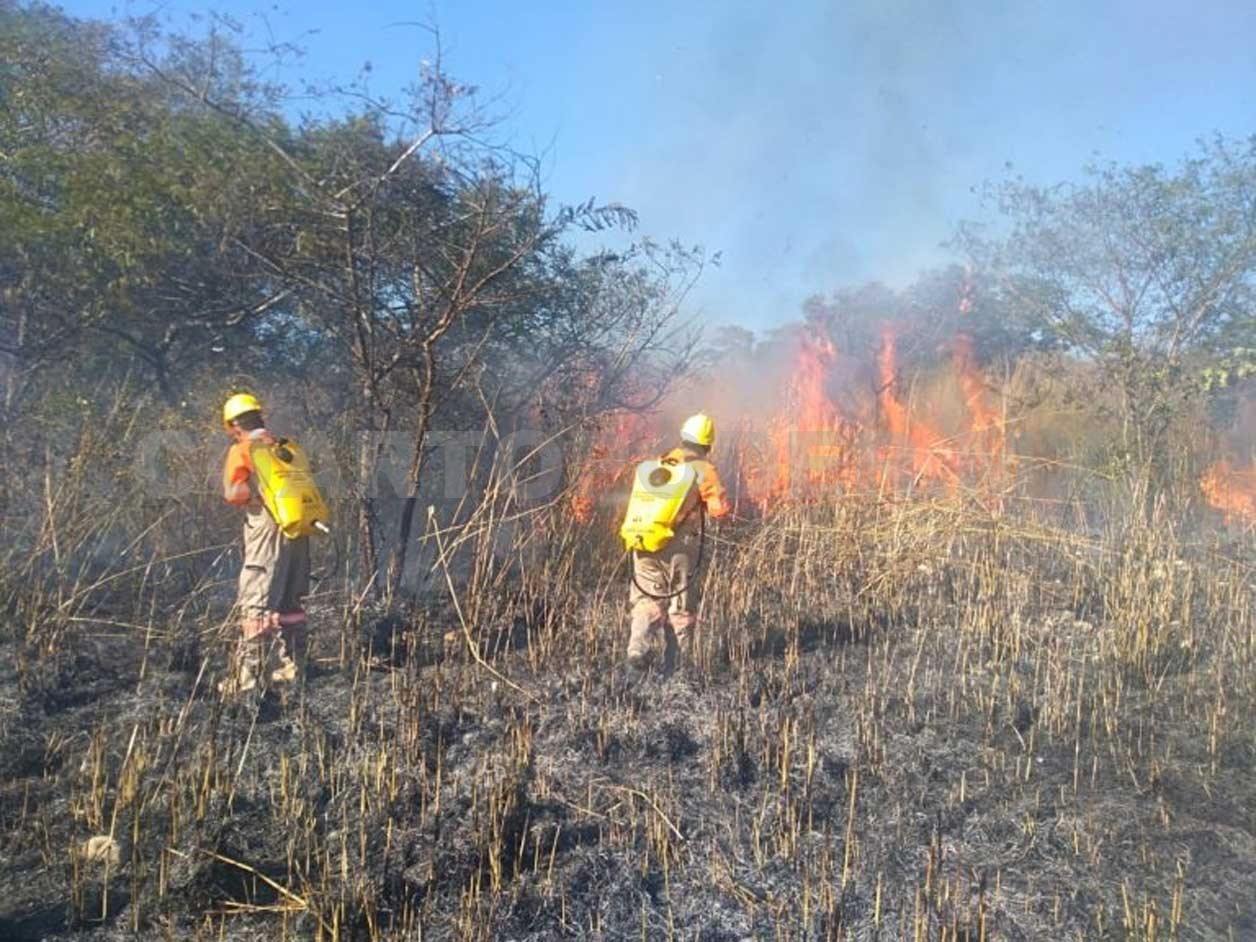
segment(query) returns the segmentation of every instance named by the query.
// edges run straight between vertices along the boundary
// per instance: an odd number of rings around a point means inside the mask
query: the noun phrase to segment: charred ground
[[[145,633],[88,621],[62,631],[10,634],[0,676],[3,858],[0,936],[17,940],[111,938],[424,938],[1241,939],[1256,931],[1250,885],[1256,870],[1251,587],[1243,546],[1188,544],[1155,528],[1087,537],[981,517],[957,504],[917,503],[810,509],[720,531],[708,576],[705,638],[695,663],[670,676],[628,677],[619,665],[625,627],[619,587],[590,559],[568,587],[544,590],[543,576],[480,606],[439,602],[390,619],[322,610],[316,670],[300,698],[224,704],[212,689],[222,652],[213,632]],[[117,861],[85,859],[84,843],[99,834],[117,841]]]

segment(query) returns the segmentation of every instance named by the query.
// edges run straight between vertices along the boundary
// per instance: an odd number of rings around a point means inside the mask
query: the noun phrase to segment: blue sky
[[[368,60],[378,92],[404,86],[431,48],[428,35],[408,22],[435,21],[441,29],[447,71],[494,97],[506,118],[497,133],[518,148],[543,155],[548,190],[560,201],[615,200],[637,209],[644,233],[722,252],[722,266],[709,272],[691,298],[691,312],[710,321],[761,328],[794,319],[805,296],[872,279],[902,285],[921,268],[948,259],[940,246],[958,220],[983,215],[972,188],[1011,171],[1043,184],[1072,179],[1089,159],[1174,163],[1214,130],[1240,137],[1256,132],[1256,4],[1250,2],[961,2],[898,0],[847,2],[606,3],[364,0],[360,2],[221,0],[207,7],[236,17],[252,33],[297,41],[308,54],[279,77],[350,80]],[[176,25],[206,5],[173,0],[160,4],[72,0],[63,7],[74,15],[103,17],[159,10]]]

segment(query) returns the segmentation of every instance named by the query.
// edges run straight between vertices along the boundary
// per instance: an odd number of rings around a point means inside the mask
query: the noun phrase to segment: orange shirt
[[[246,506],[250,498],[241,499],[237,492],[239,484],[249,482],[253,472],[248,443],[243,441],[237,441],[232,444],[227,454],[222,475],[224,500],[236,506]]]
[[[726,491],[713,464],[705,458],[695,457],[693,453],[680,446],[663,456],[664,460],[673,460],[679,462],[687,460],[694,465],[698,475],[698,498],[705,506],[707,514],[713,518],[719,518],[728,514],[731,510]],[[689,515],[687,511],[682,514],[682,518]]]
[[[250,483],[253,473],[253,467],[250,456],[250,447],[258,440],[268,440],[273,438],[267,430],[261,428],[251,433],[247,439],[233,442],[227,454],[223,470],[223,490],[224,500],[232,505],[243,507],[253,502],[255,498],[255,488],[250,486],[248,496],[243,498],[238,492],[238,485]]]

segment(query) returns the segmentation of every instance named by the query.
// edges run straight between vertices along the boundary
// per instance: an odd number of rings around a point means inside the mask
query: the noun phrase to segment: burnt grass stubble
[[[317,608],[316,663],[303,692],[223,704],[214,686],[227,645],[199,628],[159,639],[93,622],[8,633],[0,655],[0,939],[1256,939],[1256,784],[1250,541],[1189,545],[1154,529],[1086,538],[972,517],[967,510],[878,507],[837,511],[830,520],[783,516],[773,526],[727,526],[713,539],[700,648],[677,671],[631,675],[620,664],[627,631],[622,581],[605,576],[614,557],[586,553],[586,566],[559,568],[461,608],[465,630],[448,596],[404,614],[347,619],[338,608]],[[117,861],[85,859],[83,844],[94,835],[112,835]],[[572,572],[565,587],[546,582],[552,571]]]

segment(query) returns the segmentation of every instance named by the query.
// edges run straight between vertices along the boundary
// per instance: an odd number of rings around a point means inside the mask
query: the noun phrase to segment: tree
[[[1084,183],[1043,188],[1017,179],[989,187],[988,193],[1010,225],[1005,234],[991,238],[972,226],[962,227],[957,240],[984,277],[991,277],[1004,309],[1035,332],[1037,338],[1093,365],[1096,389],[1089,402],[1110,410],[1120,425],[1119,458],[1138,473],[1141,493],[1163,463],[1171,427],[1198,401],[1201,371],[1238,348],[1252,348],[1256,312],[1256,138],[1231,142],[1218,138],[1200,145],[1199,152],[1176,167],[1108,165],[1088,168]]]
[[[292,130],[238,94],[241,81],[223,82],[212,55],[142,35],[135,56],[152,75],[185,96],[197,95],[200,109],[222,117],[277,158],[276,204],[256,219],[251,229],[231,234],[231,245],[263,268],[283,300],[282,312],[326,341],[352,369],[353,393],[345,408],[365,434],[359,460],[358,530],[364,581],[392,597],[405,571],[430,431],[437,416],[472,381],[494,374],[500,395],[511,372],[500,365],[526,352],[534,368],[512,371],[540,385],[561,371],[563,362],[640,363],[676,310],[665,304],[668,281],[692,268],[684,254],[656,252],[647,244],[625,253],[578,260],[563,240],[572,229],[633,228],[637,217],[618,204],[550,208],[534,160],[483,141],[488,124],[475,104],[474,91],[443,73],[438,49],[402,102],[381,100],[355,89],[344,114]],[[389,442],[397,433],[408,437],[408,460],[394,540],[384,537],[374,485]],[[662,267],[653,277],[633,264],[644,260]]]
[[[389,596],[396,592],[405,569],[433,427],[495,426],[502,413],[547,412],[558,432],[601,410],[640,401],[643,388],[657,396],[687,356],[688,344],[670,329],[680,300],[702,268],[702,253],[649,242],[583,257],[568,244],[572,231],[633,230],[637,217],[618,203],[553,207],[542,190],[535,161],[493,143],[473,91],[443,73],[438,44],[417,85],[395,100],[372,97],[362,88],[335,89],[323,97],[326,114],[296,122],[283,114],[284,92],[259,80],[230,23],[215,20],[202,38],[165,33],[150,18],[112,26],[76,20],[48,6],[0,1],[0,353],[7,355],[4,402],[9,420],[79,393],[85,368],[117,385],[152,386],[162,409],[179,404],[191,388],[217,399],[251,371],[276,373],[275,385],[318,390],[323,410],[360,433],[356,498],[362,582]],[[384,519],[376,487],[387,446],[399,436],[408,441],[396,519]],[[126,395],[136,412],[154,397]]]
[[[240,134],[224,116],[198,108],[190,95],[132,67],[128,35],[117,27],[74,21],[51,8],[0,4],[0,148],[5,158],[0,165],[0,344],[10,363],[4,397],[6,410],[12,415],[26,377],[95,335],[90,354],[134,360],[170,404],[178,400],[178,372],[189,362],[202,361],[214,344],[223,349],[287,296],[239,244],[241,234],[258,230],[260,213],[273,201],[275,156]],[[214,48],[219,72],[242,99],[259,109],[270,101],[263,89],[244,80],[247,70],[237,52],[220,42]]]

